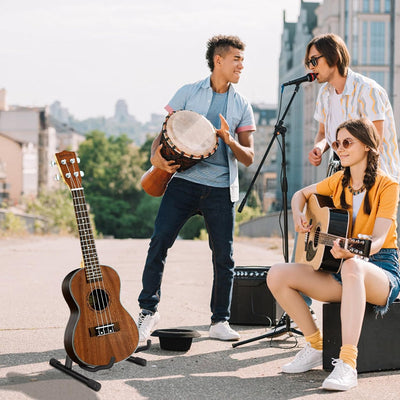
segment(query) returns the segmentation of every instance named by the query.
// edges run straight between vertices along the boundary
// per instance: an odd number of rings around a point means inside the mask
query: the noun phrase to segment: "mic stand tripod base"
[[[272,331],[262,335],[249,339],[234,343],[232,345],[233,348],[237,347],[243,344],[247,344],[248,343],[266,338],[272,338],[287,334],[291,335],[292,334],[296,334],[302,336],[303,334],[302,332],[294,328],[290,327],[290,318],[285,314],[281,317],[280,322],[284,317],[285,321],[285,325],[281,326],[278,328],[272,328]]]

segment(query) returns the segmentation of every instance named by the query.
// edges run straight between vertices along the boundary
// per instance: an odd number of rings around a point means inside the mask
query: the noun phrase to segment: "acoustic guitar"
[[[295,251],[295,262],[312,265],[315,270],[322,270],[334,273],[338,273],[342,267],[343,259],[337,259],[332,256],[330,249],[333,245],[334,241],[338,239],[341,246],[359,257],[368,258],[370,251],[371,241],[364,234],[359,238],[348,238],[350,216],[348,211],[334,208],[332,200],[330,197],[312,194],[307,202],[306,217],[312,227],[310,232],[303,233],[299,233]]]
[[[115,363],[126,359],[136,350],[138,343],[138,330],[135,322],[121,304],[119,299],[120,289],[120,280],[116,271],[111,267],[99,264],[96,248],[82,185],[81,172],[78,165],[79,160],[74,152],[65,151],[55,154],[56,160],[64,181],[70,189],[78,228],[83,261],[82,267],[71,272],[66,276],[62,284],[62,293],[70,309],[71,314],[65,330],[64,341],[65,349],[71,360],[84,367],[110,366]]]

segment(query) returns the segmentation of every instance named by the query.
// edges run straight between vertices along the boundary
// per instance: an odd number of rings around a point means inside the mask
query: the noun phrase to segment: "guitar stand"
[[[81,374],[77,372],[72,369],[72,364],[73,362],[70,357],[66,354],[65,365],[61,363],[61,362],[54,358],[50,359],[49,364],[55,368],[59,370],[86,385],[94,391],[98,391],[102,388],[100,383]],[[115,359],[114,357],[111,357],[110,362],[106,365],[91,367],[79,364],[78,365],[83,369],[90,372],[94,372],[105,369],[110,369],[114,365]],[[146,366],[147,362],[144,358],[130,356],[125,360],[142,366]],[[135,353],[149,349],[151,345],[151,340],[147,340],[146,345],[138,347],[135,351]]]

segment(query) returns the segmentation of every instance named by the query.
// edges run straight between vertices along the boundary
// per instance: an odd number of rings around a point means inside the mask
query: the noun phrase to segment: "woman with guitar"
[[[335,239],[328,250],[330,256],[338,260],[343,259],[340,270],[336,273],[329,273],[304,262],[277,264],[271,267],[267,277],[267,283],[276,300],[297,324],[305,336],[306,345],[291,362],[281,367],[284,373],[298,373],[307,371],[322,364],[322,336],[300,292],[322,302],[341,302],[342,342],[339,358],[333,361],[334,369],[321,386],[328,390],[348,390],[357,385],[356,361],[358,352],[357,347],[363,321],[366,302],[374,304],[377,313],[384,314],[390,305],[398,295],[400,290],[400,279],[397,244],[396,224],[397,206],[399,195],[398,183],[378,168],[379,152],[379,137],[373,123],[364,118],[344,122],[336,130],[336,140],[332,145],[339,156],[344,169],[316,184],[310,185],[295,193],[292,199],[292,207],[295,229],[300,234],[309,235],[320,222],[314,218],[308,219],[304,210],[306,203],[316,195],[329,196],[332,200],[335,208],[348,211],[350,237],[355,237],[359,234],[371,236],[369,261],[358,257],[351,250],[351,239],[347,240],[339,238]],[[299,238],[297,246],[304,246]]]

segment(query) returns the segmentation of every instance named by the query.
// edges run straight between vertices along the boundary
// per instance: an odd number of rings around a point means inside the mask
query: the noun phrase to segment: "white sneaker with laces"
[[[295,357],[291,362],[286,364],[282,366],[282,372],[287,373],[300,373],[305,372],[315,367],[321,366],[323,362],[322,350],[317,350],[311,347],[310,343],[307,342],[305,347],[300,351],[299,351]]]
[[[209,333],[209,337],[212,338],[221,340],[226,341],[233,341],[238,340],[240,339],[240,335],[230,327],[228,321],[222,321],[211,325],[210,328]]]
[[[331,364],[334,365],[334,368],[330,375],[325,379],[322,385],[322,389],[331,390],[345,391],[357,386],[357,370],[352,368],[350,365],[344,362],[340,359],[334,359]]]
[[[160,319],[160,315],[158,311],[153,314],[146,314],[142,312],[140,312],[138,319],[139,342],[145,341],[149,338],[151,333],[154,328],[158,323]]]

